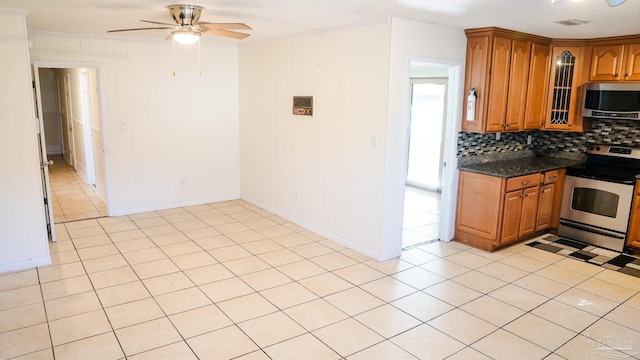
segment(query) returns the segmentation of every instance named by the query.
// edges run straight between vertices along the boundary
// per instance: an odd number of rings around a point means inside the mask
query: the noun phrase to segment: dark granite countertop
[[[541,157],[527,157],[514,159],[472,164],[459,164],[459,170],[483,174],[492,176],[508,178],[553,170],[581,163],[581,161],[568,159]]]

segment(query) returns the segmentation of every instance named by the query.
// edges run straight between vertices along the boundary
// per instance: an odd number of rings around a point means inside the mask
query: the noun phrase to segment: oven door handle
[[[624,240],[625,236],[624,235],[620,235],[612,232],[602,230],[589,226],[581,225],[573,222],[565,221],[561,219],[560,223],[563,225],[580,230],[590,232],[592,233],[615,238]]]

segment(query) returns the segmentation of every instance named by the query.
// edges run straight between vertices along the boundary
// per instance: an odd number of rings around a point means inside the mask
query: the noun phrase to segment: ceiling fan
[[[625,2],[627,0],[605,0],[607,4],[611,7],[615,7]],[[552,3],[555,4],[563,2],[565,0],[551,0]],[[584,0],[571,0],[574,2],[581,2]]]
[[[157,27],[135,28],[113,30],[109,30],[108,33],[129,31],[148,30],[173,30],[165,39],[173,39],[178,42],[184,44],[191,44],[197,42],[202,34],[211,34],[240,40],[249,36],[249,34],[233,31],[230,30],[252,30],[251,27],[243,23],[215,23],[199,21],[202,9],[202,7],[194,5],[177,4],[168,6],[168,9],[175,24],[145,20],[139,20],[146,23],[160,25],[164,25]]]

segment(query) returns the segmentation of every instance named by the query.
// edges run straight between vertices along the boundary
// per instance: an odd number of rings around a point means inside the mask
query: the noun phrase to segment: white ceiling
[[[192,4],[204,7],[201,20],[212,22],[243,22],[253,27],[250,37],[242,42],[302,33],[369,22],[382,21],[390,16],[462,28],[496,26],[556,38],[588,38],[635,34],[640,33],[640,0],[629,0],[617,7],[609,7],[604,0],[587,0],[577,3],[567,0],[555,5],[549,0],[193,0]],[[167,22],[172,22],[166,6],[177,2],[173,0],[0,0],[0,7],[29,10],[27,26],[30,31],[39,31],[96,35],[107,35],[106,30],[148,26],[139,19]],[[112,34],[108,36],[142,37],[163,39],[169,32],[164,30],[152,30]],[[558,25],[555,21],[577,19],[589,22],[578,26]],[[208,41],[232,41],[209,35],[205,35]]]

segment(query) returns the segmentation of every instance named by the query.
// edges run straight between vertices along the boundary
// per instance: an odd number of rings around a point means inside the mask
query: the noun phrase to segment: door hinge
[[[36,87],[36,85],[35,80],[32,80],[32,88],[35,89]]]
[[[48,205],[48,199],[46,198],[44,198],[44,205]]]

